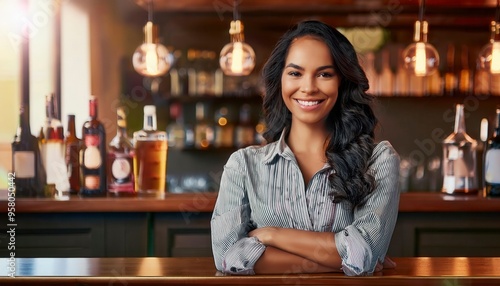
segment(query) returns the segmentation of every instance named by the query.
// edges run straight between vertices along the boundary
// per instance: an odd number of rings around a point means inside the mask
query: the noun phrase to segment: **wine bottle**
[[[467,96],[471,94],[472,90],[472,75],[469,64],[469,57],[468,48],[466,45],[462,45],[461,52],[461,68],[459,76],[459,81],[458,88],[460,92],[461,95],[463,95]]]
[[[476,157],[477,141],[473,139],[466,133],[464,111],[464,104],[456,104],[456,110],[454,132],[444,139],[443,144],[443,170],[444,178],[442,192],[449,194],[477,194],[478,190],[476,171]]]
[[[183,118],[182,107],[180,103],[172,103],[170,106],[170,115],[171,121],[168,125],[166,129],[168,138],[168,146],[174,148],[182,149],[185,145],[185,140],[186,134],[185,134]]]
[[[199,149],[205,149],[214,145],[214,131],[212,126],[208,122],[206,112],[206,107],[204,103],[198,102],[196,105],[196,114],[195,135],[195,147]]]
[[[83,144],[82,149],[80,152],[80,159],[81,163],[80,167],[82,184],[80,190],[80,195],[85,197],[90,196],[106,196],[106,147],[105,130],[103,124],[97,119],[98,115],[98,104],[96,96],[91,96],[89,100],[89,120],[85,122],[82,128],[82,138]]]
[[[75,121],[75,114],[69,114],[68,116],[67,131],[65,139],[65,160],[68,172],[68,176],[70,185],[70,194],[75,195],[79,193],[80,189],[80,161],[79,154],[81,147],[81,140],[76,136]]]
[[[133,196],[136,194],[133,168],[133,160],[135,153],[133,145],[127,134],[126,115],[123,107],[117,107],[117,134],[111,141],[108,147],[108,168],[107,173],[109,193],[110,195],[121,196]]]
[[[245,147],[251,145],[255,143],[255,131],[256,133],[255,127],[252,123],[251,112],[251,106],[248,104],[243,104],[240,109],[239,118],[239,122],[235,132],[236,134],[235,144],[237,148]]]
[[[43,196],[46,179],[46,176],[42,161],[39,147],[39,143],[36,137],[32,135],[28,117],[28,110],[21,106],[20,111],[20,125],[16,133],[14,141],[12,143],[12,168],[15,175],[15,193],[16,197],[30,197]]]
[[[224,106],[216,110],[214,120],[214,147],[233,147],[234,135],[234,125],[228,113],[229,112],[227,107]]]
[[[485,172],[485,176],[484,180],[486,189],[486,195],[493,197],[500,197],[500,108],[496,108],[496,121],[495,130],[493,136],[488,140],[486,153],[485,158],[485,163],[484,168]]]
[[[455,96],[457,92],[458,82],[456,73],[455,68],[455,49],[454,45],[450,43],[448,46],[447,55],[447,65],[446,71],[444,77],[444,83],[443,92],[445,96]]]
[[[166,182],[167,151],[168,147],[167,140],[167,133],[163,131],[157,131],[156,107],[153,105],[146,105],[144,108],[144,118],[143,129],[135,132],[133,138],[134,138],[136,155],[134,159],[135,188],[139,196],[153,196],[160,197],[164,195]]]

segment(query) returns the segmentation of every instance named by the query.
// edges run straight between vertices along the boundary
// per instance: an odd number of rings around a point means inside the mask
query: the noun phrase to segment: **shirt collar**
[[[286,143],[287,129],[285,128],[282,132],[279,139],[277,141],[270,143],[269,150],[268,148],[267,153],[264,158],[264,163],[266,164],[270,164],[276,156],[280,156],[286,159],[290,160],[294,158],[293,152],[292,151]]]

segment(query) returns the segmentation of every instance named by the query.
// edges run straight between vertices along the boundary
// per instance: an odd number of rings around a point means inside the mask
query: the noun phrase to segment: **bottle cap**
[[[147,105],[145,106],[144,107],[144,115],[155,115],[156,113],[156,107],[153,105]]]

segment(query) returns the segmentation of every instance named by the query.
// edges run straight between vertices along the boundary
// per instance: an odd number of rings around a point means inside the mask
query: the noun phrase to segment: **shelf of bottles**
[[[386,97],[416,97],[429,96],[460,97],[472,95],[487,95],[500,96],[500,75],[491,75],[486,71],[479,69],[476,65],[475,61],[472,61],[474,54],[470,52],[471,49],[466,45],[458,46],[450,42],[445,49],[445,54],[441,56],[441,68],[431,75],[425,76],[417,76],[405,69],[402,59],[403,48],[398,45],[387,45],[378,51],[374,52],[368,52],[360,55],[360,62],[364,69],[370,84],[369,92],[377,96]]]

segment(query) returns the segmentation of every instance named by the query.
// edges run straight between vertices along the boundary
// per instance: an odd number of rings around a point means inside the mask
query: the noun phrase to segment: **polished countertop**
[[[349,277],[341,273],[260,275],[248,276],[226,276],[216,271],[212,257],[197,258],[145,257],[143,258],[16,258],[14,264],[10,262],[8,258],[0,258],[0,285],[135,285],[292,285],[406,285],[500,285],[500,257],[493,258],[465,257],[418,257],[392,258],[397,264],[396,269],[386,269],[371,276],[359,277]]]
[[[17,198],[15,202],[15,209],[16,213],[36,213],[59,212],[203,212],[212,212],[217,196],[217,192],[203,192],[205,193],[165,194],[163,198],[131,197],[118,198],[114,197],[92,198],[83,198],[76,196],[72,197],[68,200],[59,200],[44,198]],[[440,193],[422,192],[409,192],[401,194],[399,212],[500,212],[500,198],[494,198],[484,197],[477,195],[449,195]],[[7,205],[6,196],[0,198],[0,212],[7,212]]]

